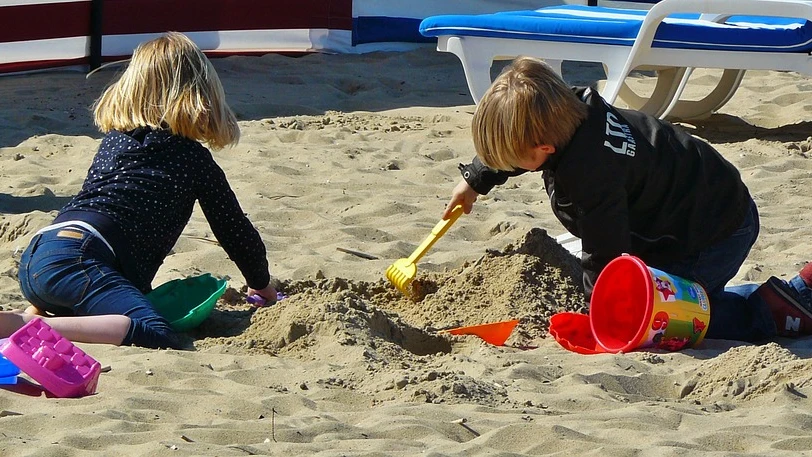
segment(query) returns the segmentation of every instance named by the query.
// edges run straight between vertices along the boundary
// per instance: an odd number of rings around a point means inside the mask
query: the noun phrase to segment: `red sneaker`
[[[755,291],[767,304],[776,324],[779,336],[788,337],[795,337],[812,334],[812,311],[803,305],[799,295],[795,290],[777,277],[771,277]]]

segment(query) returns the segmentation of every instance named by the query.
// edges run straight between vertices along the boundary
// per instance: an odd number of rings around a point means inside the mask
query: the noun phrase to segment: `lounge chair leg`
[[[706,96],[699,100],[687,100],[678,101],[668,115],[672,118],[685,119],[700,119],[705,118],[717,111],[729,101],[735,93],[741,82],[746,70],[726,69],[723,73],[715,88]]]
[[[657,81],[654,89],[649,97],[642,97],[635,93],[624,81],[619,88],[619,98],[623,100],[630,108],[656,116],[663,112],[666,109],[668,101],[671,100],[685,71],[685,68],[670,68],[657,71]]]
[[[627,75],[622,72],[612,68],[605,64],[604,69],[607,76],[606,83],[601,91],[602,97],[610,104],[614,104],[625,84],[625,78]]]
[[[478,103],[492,83],[490,76],[490,71],[494,57],[490,54],[482,53],[466,52],[466,48],[463,43],[464,37],[449,37],[442,43],[438,42],[438,50],[454,53],[462,63],[468,86],[475,103]]]
[[[694,69],[695,68],[691,67],[684,70],[677,87],[674,92],[669,99],[671,100],[664,108],[661,112],[657,113],[657,117],[664,120],[679,102],[679,99],[682,94],[687,83]]]

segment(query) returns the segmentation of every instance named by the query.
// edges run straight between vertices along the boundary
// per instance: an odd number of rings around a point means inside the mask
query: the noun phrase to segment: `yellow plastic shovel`
[[[431,233],[413,253],[407,258],[400,258],[387,268],[386,272],[386,276],[390,282],[394,285],[405,295],[411,297],[410,288],[411,282],[415,279],[417,270],[416,263],[450,227],[459,217],[463,212],[463,207],[458,204],[452,211],[448,219],[442,220],[436,224]]]

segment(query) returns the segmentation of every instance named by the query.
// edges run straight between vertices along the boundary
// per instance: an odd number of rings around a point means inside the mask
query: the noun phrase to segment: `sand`
[[[338,55],[231,57],[214,60],[243,132],[239,146],[215,153],[242,205],[265,239],[272,270],[288,297],[272,307],[254,308],[245,303],[245,282],[215,240],[200,210],[196,212],[153,284],[204,272],[229,279],[229,288],[208,320],[188,335],[189,351],[79,344],[105,367],[95,395],[77,399],[52,398],[27,376],[0,394],[0,455],[313,455],[324,456],[501,455],[679,456],[684,455],[812,455],[811,339],[779,339],[759,345],[713,339],[681,352],[649,351],[586,356],[564,350],[547,333],[550,315],[563,311],[585,311],[577,260],[553,241],[564,230],[552,214],[538,174],[523,175],[478,200],[471,215],[463,216],[418,264],[418,300],[405,298],[385,280],[384,271],[396,259],[408,256],[437,222],[459,174],[456,164],[471,160],[470,120],[473,108],[459,61],[428,46],[411,52]],[[4,310],[25,307],[16,278],[18,256],[29,240],[79,188],[100,138],[87,108],[116,72],[108,68],[86,79],[82,72],[59,70],[0,78],[0,170],[3,184],[0,205],[0,299]],[[810,80],[794,73],[750,72],[731,102],[711,118],[680,125],[713,144],[740,169],[761,211],[762,235],[734,282],[762,281],[773,275],[789,278],[812,257],[809,190],[812,185]],[[492,346],[473,336],[450,336],[443,329],[512,319],[521,321],[503,347]],[[565,65],[565,77],[574,84],[599,84],[603,73],[593,65]],[[694,95],[712,87],[714,72],[698,71],[690,88]],[[635,89],[650,89],[653,80],[643,73],[630,82]],[[349,254],[336,248],[358,251],[376,259]]]

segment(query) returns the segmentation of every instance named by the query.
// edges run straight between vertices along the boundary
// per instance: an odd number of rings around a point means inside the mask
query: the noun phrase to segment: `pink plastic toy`
[[[40,319],[36,318],[30,321],[10,336],[6,342],[0,347],[0,351],[6,358],[57,397],[79,397],[95,393],[101,368],[99,363]]]

